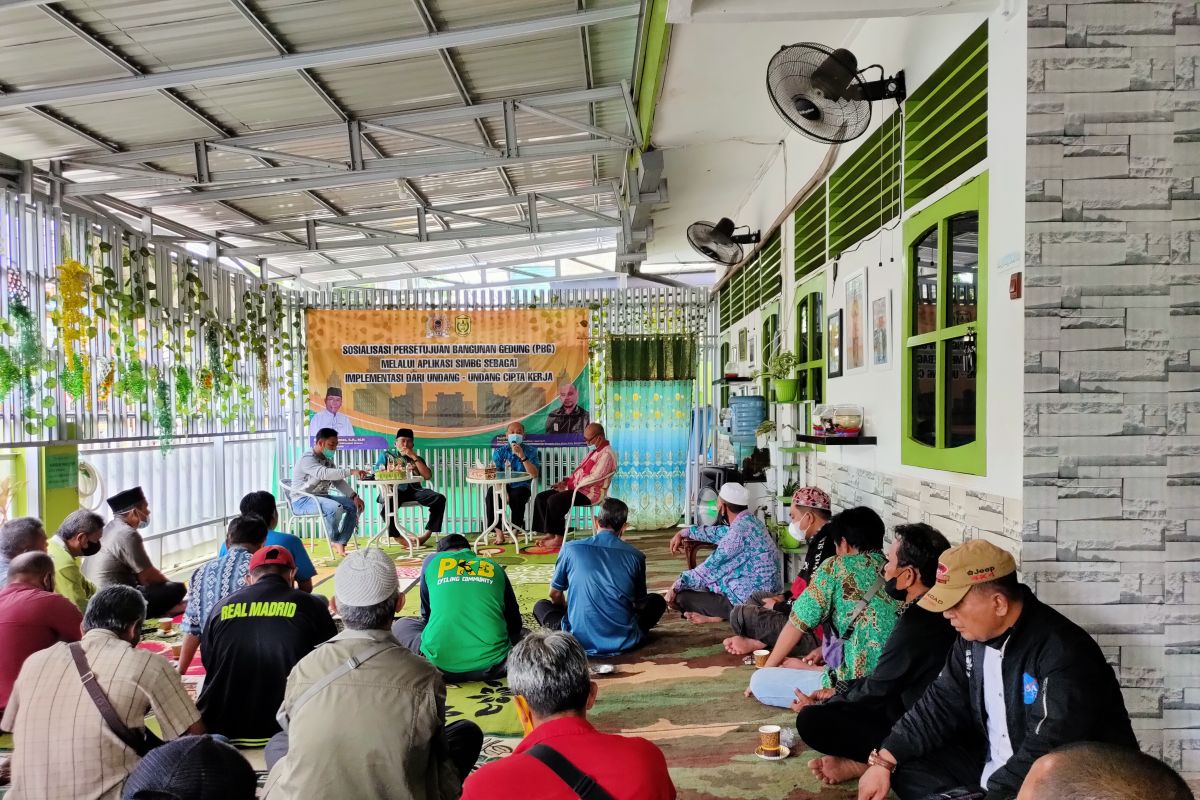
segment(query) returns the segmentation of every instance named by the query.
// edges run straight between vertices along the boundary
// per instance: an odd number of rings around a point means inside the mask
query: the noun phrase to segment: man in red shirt
[[[586,713],[594,704],[598,687],[590,678],[586,653],[580,643],[566,632],[540,630],[529,634],[511,650],[508,660],[508,680],[526,736],[512,755],[484,766],[467,778],[461,800],[485,800],[513,796],[517,786],[522,800],[579,800],[571,784],[586,775],[615,800],[672,800],[677,796],[662,753],[653,743],[641,738],[599,733],[586,719]]]
[[[47,553],[36,551],[19,555],[10,562],[7,574],[7,585],[0,592],[0,711],[6,706],[14,683],[26,659],[31,655],[60,641],[72,642],[81,640],[82,615],[74,603],[54,592],[55,570],[53,559]]]

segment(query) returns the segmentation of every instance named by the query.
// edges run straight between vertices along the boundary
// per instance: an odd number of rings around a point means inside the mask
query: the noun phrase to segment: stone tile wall
[[[809,455],[808,474],[815,476],[816,485],[828,492],[836,510],[863,505],[873,508],[883,519],[889,530],[896,525],[912,522],[924,522],[938,529],[954,544],[973,539],[985,538],[1019,556],[1022,548],[1022,501],[1017,498],[1010,498],[940,482],[925,481],[913,477],[887,474],[830,461],[815,455]]]
[[[1143,746],[1195,779],[1200,773],[1200,261],[1200,89],[1197,85],[1200,25],[1196,2],[1029,1],[1028,10],[1028,95],[1027,118],[1025,468],[1023,571],[1038,593],[1094,633],[1119,674]]]

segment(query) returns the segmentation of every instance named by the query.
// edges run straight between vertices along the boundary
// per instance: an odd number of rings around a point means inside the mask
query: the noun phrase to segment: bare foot
[[[539,546],[547,548],[557,548],[562,546],[563,542],[563,536],[546,536],[538,539],[537,542]]]
[[[743,636],[734,636],[725,639],[723,643],[726,651],[730,654],[738,656],[747,655],[756,650],[762,649],[766,649],[766,643]]]
[[[702,615],[696,612],[687,612],[683,615],[685,619],[693,624],[702,624],[723,622],[724,620],[719,617]]]
[[[832,756],[825,756],[814,760],[809,763],[810,769],[816,777],[826,785],[835,785],[859,778],[866,772],[867,765],[844,758]]]

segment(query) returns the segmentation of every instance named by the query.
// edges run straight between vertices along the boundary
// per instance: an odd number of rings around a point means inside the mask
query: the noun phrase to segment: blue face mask
[[[332,460],[334,456],[334,450],[327,449],[323,451],[324,456],[329,459]]]
[[[510,445],[518,444],[522,443],[524,438],[523,434],[511,433],[507,435],[507,439]]]

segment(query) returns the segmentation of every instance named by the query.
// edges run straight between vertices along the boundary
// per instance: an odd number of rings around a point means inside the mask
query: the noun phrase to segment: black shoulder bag
[[[68,646],[84,687],[108,728],[127,746],[142,757],[163,743],[160,739],[148,730],[132,731],[122,720],[115,710],[98,682],[87,661],[80,642],[72,642]]]
[[[596,783],[594,779],[584,773],[557,751],[545,744],[536,744],[526,752],[549,768],[583,800],[615,800],[612,796]]]

